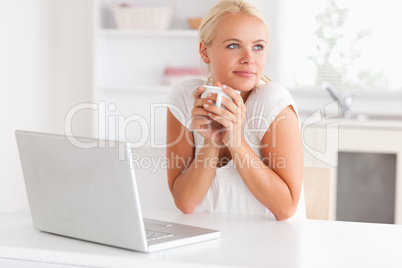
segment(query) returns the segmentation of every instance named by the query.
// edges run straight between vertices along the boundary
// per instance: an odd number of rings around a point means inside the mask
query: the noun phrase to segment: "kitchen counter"
[[[39,264],[59,263],[72,265],[102,267],[230,267],[238,266],[255,267],[366,267],[402,267],[402,259],[399,254],[402,250],[402,226],[393,225],[311,220],[290,220],[281,222],[269,220],[262,216],[227,215],[219,214],[197,213],[186,215],[176,210],[146,209],[143,216],[179,223],[220,230],[221,238],[219,239],[148,254],[141,253],[54,235],[34,230],[29,212],[25,211],[16,213],[0,213],[0,264],[4,258],[26,260],[23,267],[35,267]]]
[[[354,128],[377,129],[402,130],[402,116],[396,115],[353,115],[349,118],[343,118],[336,115],[331,114],[327,115],[319,110],[318,111],[309,113],[310,112],[299,112],[302,127],[303,126],[309,126],[313,124],[317,125],[321,125],[332,124],[338,123],[340,128]]]

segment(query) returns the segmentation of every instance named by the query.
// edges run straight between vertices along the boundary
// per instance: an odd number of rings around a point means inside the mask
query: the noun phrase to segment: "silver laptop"
[[[102,142],[94,139],[84,138],[79,139],[80,143],[92,148],[85,148],[72,144],[67,136],[16,130],[16,136],[33,222],[35,229],[51,233],[132,250],[144,252],[150,252],[212,239],[220,237],[220,231],[179,224],[159,221],[152,219],[143,219],[133,166],[131,160],[131,149],[128,143],[115,142],[114,146],[108,147],[108,142]],[[98,146],[105,143],[107,146]]]

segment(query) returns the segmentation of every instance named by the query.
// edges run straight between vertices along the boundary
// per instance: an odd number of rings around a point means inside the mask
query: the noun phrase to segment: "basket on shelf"
[[[118,29],[133,30],[164,30],[169,29],[172,21],[172,9],[170,5],[151,6],[149,5],[135,5],[120,3],[121,4],[115,3],[112,7],[113,14],[115,19],[116,25]]]

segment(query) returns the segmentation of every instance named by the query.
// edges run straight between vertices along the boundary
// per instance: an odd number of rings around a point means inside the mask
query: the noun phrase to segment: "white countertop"
[[[226,266],[273,267],[402,267],[402,225],[375,224],[308,220],[293,220],[282,222],[273,221],[259,216],[224,215],[201,213],[190,215],[185,215],[178,211],[149,210],[144,210],[144,216],[164,220],[220,230],[222,238],[214,240],[168,250],[147,254],[97,244],[40,232],[33,229],[29,212],[5,213],[0,213],[0,257],[6,258],[75,265],[101,267],[152,267]]]
[[[300,112],[300,121],[302,126],[311,123],[317,126],[324,126],[330,124],[338,123],[339,127],[346,128],[354,128],[371,129],[394,130],[402,130],[402,117],[394,116],[395,117],[389,116],[390,117],[377,115],[375,116],[355,115],[351,118],[345,118],[329,115],[328,117],[325,113],[318,111],[310,113],[306,112]]]

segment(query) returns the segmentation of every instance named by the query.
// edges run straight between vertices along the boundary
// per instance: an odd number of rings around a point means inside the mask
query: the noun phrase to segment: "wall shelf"
[[[108,139],[111,132],[124,131],[123,135],[129,140],[139,140],[143,130],[138,122],[131,123],[123,130],[114,125],[109,119],[117,117],[128,119],[143,117],[150,125],[153,121],[158,128],[157,133],[152,133],[152,138],[163,144],[166,139],[165,129],[167,109],[151,105],[156,104],[165,104],[172,86],[163,83],[166,81],[165,72],[167,67],[187,68],[199,67],[201,63],[198,51],[198,31],[190,28],[187,19],[193,17],[203,17],[218,0],[174,0],[172,22],[168,30],[132,30],[118,29],[111,8],[116,0],[94,0],[93,45],[94,50],[93,59],[93,82],[94,102],[104,101],[108,103],[112,103],[119,108],[114,111],[106,109],[105,113],[98,113],[98,117],[95,122],[101,123],[102,131],[98,130],[100,126],[94,126],[94,130],[101,138]],[[159,2],[154,0],[148,0],[150,4]]]

